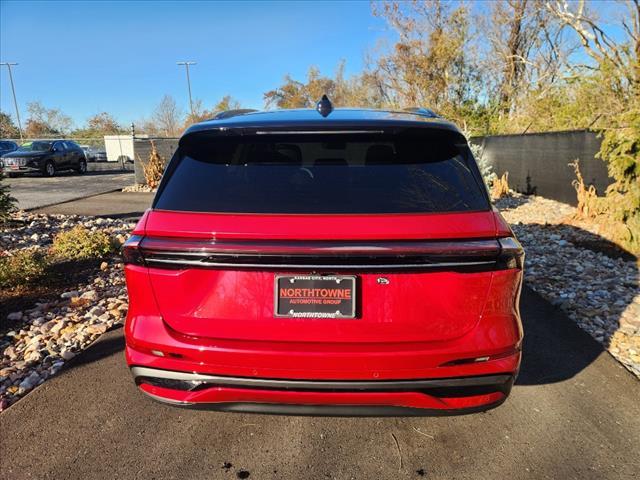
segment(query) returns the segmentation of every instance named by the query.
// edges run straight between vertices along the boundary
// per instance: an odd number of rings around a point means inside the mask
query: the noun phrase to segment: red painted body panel
[[[216,387],[194,392],[186,392],[148,385],[142,385],[141,388],[144,392],[169,402],[199,404],[236,403],[248,403],[295,404],[310,405],[350,405],[367,406],[380,405],[435,410],[444,410],[467,409],[496,403],[504,399],[504,394],[499,392],[463,397],[438,397],[412,392],[383,393],[375,392],[368,393],[304,392],[277,391],[267,390],[258,391],[245,389],[225,388]]]
[[[377,240],[392,239],[409,240],[413,239],[486,238],[494,238],[496,231],[496,221],[494,212],[439,214],[351,215],[268,215],[193,213],[152,211],[146,221],[146,234],[150,236],[175,236],[189,238],[278,239],[315,240]]]
[[[408,342],[447,340],[462,336],[475,326],[481,314],[491,282],[492,272],[472,273],[440,272],[361,274],[356,295],[360,305],[356,319],[275,318],[274,313],[274,289],[276,273],[267,271],[207,270],[190,269],[177,271],[150,269],[153,289],[164,320],[175,330],[186,335],[222,339],[238,339],[256,341],[328,342],[335,343]],[[388,284],[376,283],[379,277],[387,278]],[[351,275],[359,272],[344,272]]]
[[[425,272],[350,273],[358,276],[359,309],[356,319],[275,318],[274,313],[274,271],[195,269],[165,270],[127,264],[126,274],[130,303],[126,326],[126,354],[129,365],[169,370],[243,377],[320,380],[422,379],[476,376],[498,374],[518,374],[522,334],[518,306],[522,272],[517,269],[464,273],[451,271]],[[158,237],[258,239],[330,240],[391,240],[496,238],[512,234],[497,212],[417,215],[251,215],[183,213],[152,211],[144,215],[133,233]],[[497,392],[446,399],[417,392],[348,393],[269,391],[233,388],[209,388],[195,392],[180,391],[144,384],[140,387],[150,394],[173,401],[199,403],[240,402],[406,406],[429,409],[461,409],[496,403],[505,397]],[[460,363],[455,361],[488,356],[488,361]],[[376,282],[380,276],[390,281],[387,285]]]

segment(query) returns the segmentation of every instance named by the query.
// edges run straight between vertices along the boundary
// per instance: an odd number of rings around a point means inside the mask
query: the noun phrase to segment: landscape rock
[[[98,296],[95,290],[90,290],[85,292],[79,297],[82,299],[91,300],[89,301],[94,301],[98,300]],[[102,262],[105,263],[107,262]]]
[[[115,325],[119,324],[127,308],[127,297],[121,260],[116,257],[111,257],[101,262],[94,275],[84,283],[61,293],[59,301],[40,301],[21,312],[13,312],[8,315],[8,321],[19,322],[17,326],[0,337],[0,410],[5,409],[36,386],[58,372],[64,364],[90,345],[101,335]],[[15,216],[15,226],[0,227],[0,255],[34,247],[49,248],[53,239],[58,232],[70,229],[79,224],[91,230],[101,229],[110,236],[119,238],[121,244],[136,224],[118,219],[36,214],[19,211]]]
[[[36,372],[32,372],[30,375],[20,382],[19,387],[19,388],[27,390],[27,389],[31,389],[36,386],[40,379],[40,377]]]

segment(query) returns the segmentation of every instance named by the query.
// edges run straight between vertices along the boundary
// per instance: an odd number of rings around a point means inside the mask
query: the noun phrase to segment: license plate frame
[[[274,276],[274,316],[280,318],[344,319],[356,319],[357,291],[357,277],[353,275],[305,275],[283,274]],[[284,293],[282,289],[288,290]]]

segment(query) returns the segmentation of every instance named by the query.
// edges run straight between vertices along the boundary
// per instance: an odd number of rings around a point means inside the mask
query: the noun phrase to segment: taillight
[[[251,268],[285,269],[361,270],[373,271],[396,270],[449,270],[467,272],[522,268],[524,253],[522,248],[515,238],[508,237],[497,239],[470,240],[390,241],[352,242],[338,241],[258,241],[158,238],[132,235],[123,246],[123,256],[125,264],[167,269],[202,268]]]
[[[125,264],[130,264],[143,266],[145,265],[143,256],[140,247],[140,243],[144,236],[136,235],[132,235],[125,243],[122,250],[123,258]]]
[[[496,266],[496,269],[516,269],[514,268],[522,269],[523,267],[525,253],[520,243],[513,237],[506,237],[498,239],[500,246],[500,252]]]
[[[493,269],[501,248],[496,239],[473,240],[387,241],[354,242],[344,241],[289,241],[267,240],[262,241],[160,238],[144,237],[136,246],[147,267],[168,269],[199,268],[223,268],[328,270],[332,271],[353,270],[381,271],[398,270],[437,270],[484,271]]]

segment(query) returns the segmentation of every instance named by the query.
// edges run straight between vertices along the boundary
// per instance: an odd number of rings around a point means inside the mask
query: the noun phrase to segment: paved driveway
[[[50,178],[32,175],[5,179],[11,187],[11,193],[18,201],[18,207],[22,209],[32,209],[46,206],[120,189],[134,183],[134,173],[113,173],[89,172],[83,175],[79,175],[72,173],[63,172],[57,176]]]
[[[486,413],[457,417],[423,418],[358,418],[292,417],[221,413],[178,409],[153,402],[135,390],[124,361],[122,330],[112,331],[62,371],[0,415],[0,477],[8,479],[38,478],[69,479],[326,479],[633,479],[640,473],[640,383],[582,330],[527,288],[521,300],[526,333],[522,372],[509,400],[502,406]]]
[[[155,193],[129,192],[118,191],[103,194],[42,208],[35,210],[36,213],[92,216],[130,219],[135,222],[140,218],[146,209],[150,207],[154,197]]]

